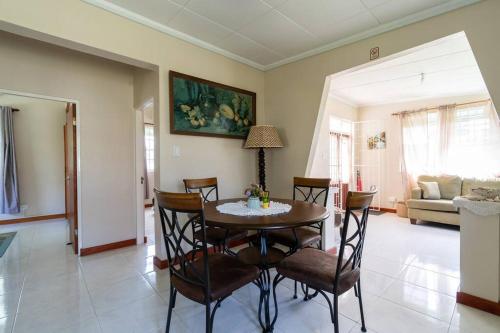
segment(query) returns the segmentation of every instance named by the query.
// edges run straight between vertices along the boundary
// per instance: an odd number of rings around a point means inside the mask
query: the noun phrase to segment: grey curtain
[[[15,214],[20,212],[20,206],[18,188],[18,182],[15,152],[13,120],[13,112],[11,107],[0,106],[0,214]]]

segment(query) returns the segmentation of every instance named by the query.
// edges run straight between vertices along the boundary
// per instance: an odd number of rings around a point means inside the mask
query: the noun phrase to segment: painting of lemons
[[[229,138],[245,139],[251,126],[256,123],[256,94],[252,92],[183,74],[171,71],[169,75],[170,89],[170,132],[174,134],[213,136]]]

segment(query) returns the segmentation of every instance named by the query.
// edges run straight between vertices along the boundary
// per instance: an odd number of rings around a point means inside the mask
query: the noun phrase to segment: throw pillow
[[[436,182],[418,182],[419,187],[422,189],[423,193],[423,198],[425,199],[436,200],[441,199],[441,196],[438,183]]]

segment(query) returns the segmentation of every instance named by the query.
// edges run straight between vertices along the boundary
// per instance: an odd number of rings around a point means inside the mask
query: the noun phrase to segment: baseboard
[[[462,292],[458,291],[456,295],[456,302],[474,308],[500,316],[500,303],[488,300],[475,296]]]
[[[395,208],[376,207],[370,207],[370,209],[383,211],[384,212],[396,213],[397,212]]]
[[[112,250],[130,246],[135,245],[136,245],[136,238],[132,238],[134,239],[130,239],[116,242],[112,243],[95,246],[94,247],[82,248],[80,250],[80,256],[85,256]]]
[[[153,260],[154,266],[161,270],[164,269],[168,268],[168,260],[163,260],[158,257],[155,255],[153,258]]]
[[[62,213],[64,214],[55,214],[38,216],[24,217],[13,219],[0,220],[0,225],[14,224],[19,223],[23,223],[39,221],[47,220],[56,219],[66,218],[66,214]]]
[[[156,256],[154,256],[153,261],[154,265],[159,269],[164,269],[168,268],[168,260],[163,260]],[[230,249],[247,243],[250,241],[250,236],[241,239],[232,241],[228,244]],[[215,248],[213,247],[209,247],[208,249],[208,253],[210,254],[215,253]],[[199,257],[201,254],[201,252],[199,252],[196,257]]]

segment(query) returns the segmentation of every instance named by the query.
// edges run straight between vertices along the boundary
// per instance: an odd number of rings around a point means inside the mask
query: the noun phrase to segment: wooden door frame
[[[81,145],[80,130],[80,102],[77,100],[69,98],[46,95],[37,94],[28,92],[18,91],[0,88],[0,93],[2,93],[24,97],[27,97],[59,102],[68,103],[74,103],[76,106],[76,137],[77,177],[77,205],[78,227],[78,234],[79,232],[78,242],[79,242],[78,246],[79,252],[82,247],[82,236],[84,228],[84,223],[81,217],[81,186],[78,185],[82,183],[81,180],[81,172],[79,167],[81,162],[81,150],[80,143]]]

